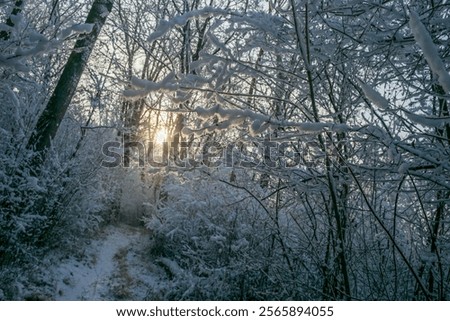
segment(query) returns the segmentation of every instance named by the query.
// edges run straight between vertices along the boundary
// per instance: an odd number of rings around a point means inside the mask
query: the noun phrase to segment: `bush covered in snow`
[[[230,186],[223,180],[217,180],[217,175],[224,177],[228,175],[218,174],[213,177],[195,171],[180,175],[172,174],[167,176],[162,192],[165,198],[160,205],[159,211],[147,219],[146,226],[152,232],[151,243],[151,260],[156,260],[167,272],[169,279],[162,287],[153,290],[149,298],[155,298],[177,300],[181,299],[198,300],[256,300],[308,298],[307,292],[298,293],[301,278],[292,278],[292,269],[296,267],[290,267],[278,245],[275,226],[271,223],[263,204],[250,195],[247,191]]]

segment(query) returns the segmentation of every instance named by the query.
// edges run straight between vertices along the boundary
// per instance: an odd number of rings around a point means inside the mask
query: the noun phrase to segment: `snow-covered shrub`
[[[1,161],[3,166],[0,172],[0,183],[2,186],[2,191],[0,195],[1,210],[0,223],[0,255],[2,263],[8,262],[31,255],[30,248],[43,242],[48,236],[48,232],[52,227],[57,219],[58,197],[53,197],[61,193],[60,188],[49,178],[40,179],[32,176],[25,168],[20,168],[20,164],[12,164],[2,157]]]
[[[164,288],[154,290],[150,296],[164,299],[225,300],[260,299],[280,299],[289,297],[295,283],[284,272],[287,268],[279,253],[270,253],[273,249],[273,227],[267,214],[260,203],[243,190],[232,187],[221,181],[194,171],[181,175],[171,174],[167,176],[163,188],[166,197],[159,211],[147,219],[146,226],[152,232],[151,247],[152,258],[162,265],[170,277]]]
[[[97,230],[101,222],[111,220],[115,197],[114,180],[114,173],[97,168],[89,167],[78,158],[62,163],[54,151],[39,175],[31,174],[30,158],[33,153],[20,151],[19,144],[3,145],[5,153],[0,154],[0,284],[5,299],[24,299],[29,293],[19,289],[44,288],[34,282],[41,282],[39,278],[33,278],[36,273],[47,273],[41,270],[43,257],[51,250],[53,254],[60,253],[72,254],[82,250],[83,240]],[[15,277],[19,274],[22,276],[20,280]],[[41,279],[51,279],[47,276]]]
[[[2,137],[0,144],[0,203],[0,264],[30,257],[34,255],[32,248],[36,245],[44,243],[49,231],[54,225],[58,215],[58,199],[63,190],[64,175],[59,172],[57,159],[52,159],[45,167],[40,174],[33,174],[33,153],[24,148],[29,134],[28,124],[33,122],[33,115],[39,102],[40,97],[32,93],[41,89],[37,83],[27,82],[14,75],[10,75],[8,79],[5,79],[0,87],[0,103],[3,107],[0,111],[0,130]]]

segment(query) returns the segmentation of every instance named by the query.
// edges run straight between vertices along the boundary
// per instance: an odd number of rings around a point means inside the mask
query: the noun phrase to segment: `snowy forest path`
[[[55,300],[132,300],[145,299],[157,278],[158,268],[149,263],[145,258],[149,235],[144,228],[131,227],[126,225],[110,225],[101,231],[99,237],[91,241],[81,258],[69,258],[65,260],[55,270],[57,282]]]

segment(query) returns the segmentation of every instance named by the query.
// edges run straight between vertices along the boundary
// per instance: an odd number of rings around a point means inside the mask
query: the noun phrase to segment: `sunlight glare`
[[[167,131],[164,129],[160,129],[156,132],[155,137],[155,142],[158,144],[163,144],[167,139]]]

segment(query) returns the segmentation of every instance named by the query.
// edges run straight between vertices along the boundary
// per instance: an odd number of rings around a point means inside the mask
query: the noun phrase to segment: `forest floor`
[[[55,265],[52,272],[52,278],[56,280],[54,300],[142,300],[149,299],[154,289],[158,287],[158,282],[164,274],[161,268],[151,263],[149,259],[148,247],[150,235],[144,228],[138,228],[125,225],[111,225],[104,228],[82,251],[81,255],[73,256],[68,256],[61,260],[59,264]]]

